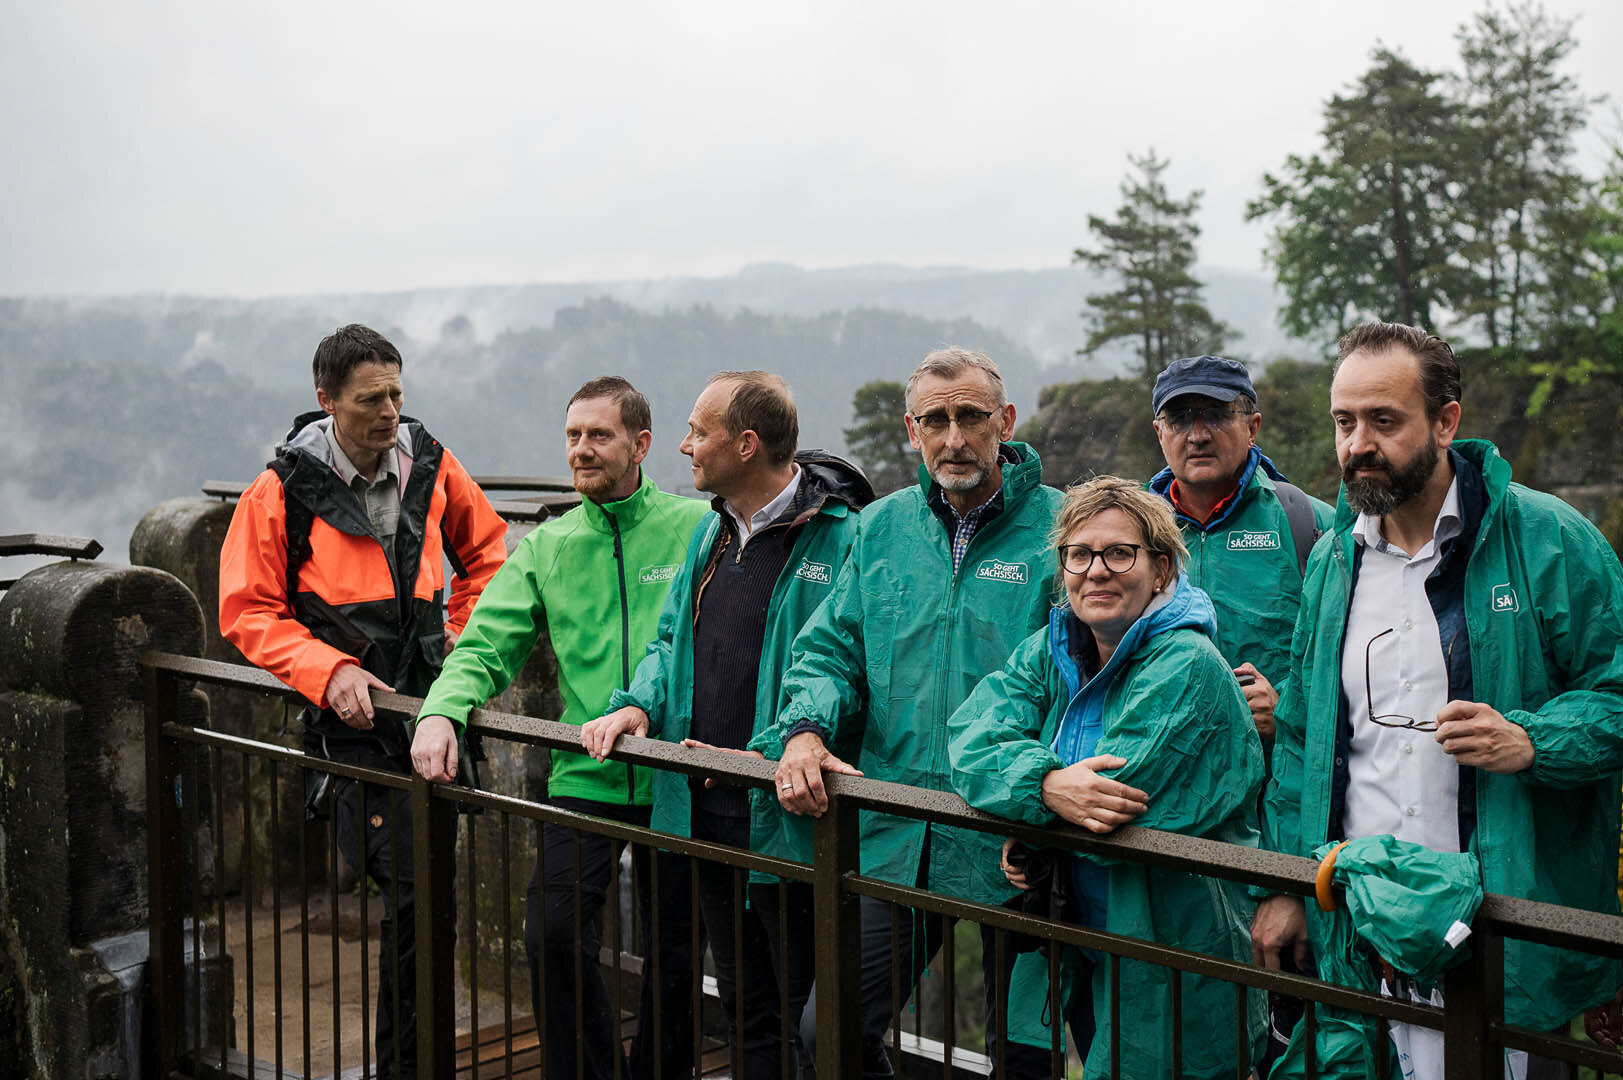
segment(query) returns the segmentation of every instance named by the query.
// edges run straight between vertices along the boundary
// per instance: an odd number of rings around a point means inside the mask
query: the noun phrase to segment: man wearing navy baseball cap
[[[1271,748],[1278,683],[1288,671],[1290,643],[1300,599],[1302,570],[1313,541],[1333,520],[1333,509],[1290,484],[1256,444],[1263,417],[1256,409],[1256,392],[1246,367],[1237,361],[1209,355],[1176,360],[1157,377],[1152,396],[1155,431],[1167,465],[1148,485],[1172,504],[1190,552],[1189,578],[1212,597],[1218,615],[1217,645],[1241,679],[1265,748]]]
[[[1167,466],[1150,481],[1149,488],[1170,501],[1189,552],[1188,579],[1209,594],[1217,613],[1216,645],[1239,677],[1270,764],[1278,688],[1290,669],[1290,645],[1300,603],[1303,572],[1312,543],[1333,524],[1333,509],[1290,484],[1256,444],[1263,417],[1256,409],[1256,391],[1243,363],[1210,355],[1176,360],[1158,376],[1152,394],[1154,426]],[[1299,1003],[1272,999],[1270,1059],[1282,1050],[1301,1011]]]

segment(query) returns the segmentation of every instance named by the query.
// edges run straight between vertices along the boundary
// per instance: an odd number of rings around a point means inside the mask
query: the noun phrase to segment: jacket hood
[[[1089,683],[1105,680],[1154,637],[1177,629],[1192,628],[1212,637],[1216,634],[1215,608],[1206,592],[1190,583],[1186,572],[1180,571],[1174,583],[1155,597],[1141,616],[1132,624],[1108,662]],[[1080,672],[1072,658],[1072,636],[1079,633],[1087,635],[1085,646],[1091,646],[1092,635],[1064,602],[1053,607],[1050,619],[1050,650],[1067,682],[1069,693],[1074,696],[1082,688]]]
[[[852,462],[823,449],[807,449],[796,452],[794,460],[801,468],[810,505],[820,505],[828,499],[838,500],[853,509],[861,509],[875,500],[875,493],[863,470]]]

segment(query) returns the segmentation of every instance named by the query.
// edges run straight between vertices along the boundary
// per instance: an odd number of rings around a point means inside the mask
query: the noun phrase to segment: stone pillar
[[[201,646],[202,618],[195,599],[175,577],[147,568],[77,562],[47,565],[25,576],[0,597],[0,868],[0,945],[19,995],[17,1044],[23,1073],[56,1079],[139,1076],[147,928],[146,794],[140,655],[148,648],[195,654]],[[196,692],[181,696],[182,722],[206,723],[208,702]],[[208,988],[206,998],[230,1014],[230,975]]]
[[[202,657],[240,664],[247,661],[218,631],[219,552],[236,504],[211,498],[189,497],[167,500],[148,512],[134,530],[130,544],[131,563],[165,570],[187,586],[200,604],[203,622]],[[515,935],[515,1004],[529,1000],[521,936],[524,919],[524,895],[539,837],[527,822],[516,822],[512,831],[511,888],[504,898],[500,889],[499,825],[487,815],[476,828],[478,888],[473,895],[483,948],[479,962],[481,984],[494,989],[501,962],[502,902]],[[207,688],[214,729],[296,748],[301,746],[295,709],[291,718],[281,702],[225,688]],[[548,761],[545,749],[491,739],[484,744],[479,779],[486,790],[533,800],[545,799]],[[510,687],[490,704],[501,711],[551,718],[561,714],[556,658],[543,632],[532,657]],[[303,821],[303,787],[294,770],[285,770],[280,806],[285,834],[277,845],[287,881],[297,874],[297,835],[287,823]],[[223,759],[224,836],[241,836],[240,767],[230,754]],[[324,882],[327,874],[326,829],[318,824],[306,828],[309,880]],[[240,892],[240,852],[229,844],[221,874],[227,894]],[[258,829],[253,836],[257,883],[267,883],[268,833]],[[268,821],[269,792],[258,780],[251,796],[255,821]],[[509,524],[507,544],[509,552],[536,526],[516,521]],[[352,887],[354,871],[340,859],[340,891]],[[459,867],[466,866],[466,825],[459,828]],[[459,934],[459,966],[467,973],[466,934]]]
[[[130,563],[162,570],[179,580],[195,597],[202,616],[201,651],[193,654],[231,664],[247,664],[241,653],[221,636],[218,623],[220,549],[237,504],[212,498],[186,497],[167,500],[150,510],[137,525],[130,539]],[[226,687],[207,687],[212,725],[216,730],[272,744],[301,748],[295,704]],[[304,782],[297,770],[283,770],[277,794],[285,835],[275,839],[262,827],[250,835],[260,902],[268,899],[271,848],[275,846],[284,881],[298,875],[298,835],[291,823],[303,822]],[[222,826],[225,837],[242,837],[242,760],[237,754],[225,754],[221,762],[221,785],[225,795]],[[306,829],[308,872],[312,881],[327,881],[326,829],[314,823]],[[242,847],[228,843],[220,871],[226,894],[241,893]],[[267,779],[256,778],[249,794],[254,821],[268,822],[272,796]],[[354,882],[340,860],[341,890]]]

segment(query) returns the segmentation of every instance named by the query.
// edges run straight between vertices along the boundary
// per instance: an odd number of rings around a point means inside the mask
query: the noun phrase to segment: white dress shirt
[[[741,550],[755,533],[775,520],[784,512],[793,500],[802,477],[798,465],[793,465],[794,472],[789,482],[774,498],[745,520],[729,501],[724,501],[723,506],[736,526],[740,541]]]
[[[1449,699],[1447,671],[1437,622],[1424,583],[1440,560],[1440,545],[1461,532],[1457,476],[1450,486],[1435,523],[1433,538],[1412,556],[1383,539],[1379,518],[1360,513],[1352,532],[1363,551],[1343,644],[1342,681],[1352,727],[1344,821],[1347,838],[1388,833],[1437,851],[1461,851],[1458,823],[1459,765],[1437,744],[1433,732],[1383,726],[1370,722],[1370,708],[1377,717],[1392,713],[1431,723]],[[1366,684],[1366,648],[1369,658]]]

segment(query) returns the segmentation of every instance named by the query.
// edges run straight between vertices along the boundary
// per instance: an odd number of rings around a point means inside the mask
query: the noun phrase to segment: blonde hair
[[[1105,511],[1118,508],[1138,525],[1146,552],[1169,559],[1173,577],[1188,560],[1188,552],[1172,510],[1163,498],[1145,489],[1137,482],[1110,475],[1105,475],[1078,482],[1067,489],[1050,535],[1050,543],[1056,548],[1085,523]]]

